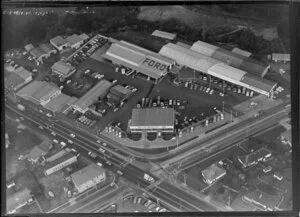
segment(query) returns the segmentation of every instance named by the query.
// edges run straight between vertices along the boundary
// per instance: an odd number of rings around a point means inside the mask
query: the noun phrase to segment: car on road
[[[99,140],[95,141],[100,144],[101,144],[101,141]]]
[[[73,138],[75,138],[75,134],[71,133],[70,136]]]
[[[68,140],[68,143],[73,144],[73,141],[72,140]]]
[[[148,209],[154,209],[156,205],[157,204],[153,203],[149,205]]]
[[[98,150],[103,153],[105,153],[105,150],[100,147]]]
[[[59,143],[59,141],[55,139],[52,141],[57,144]]]
[[[102,163],[98,162],[97,161],[97,165],[101,167],[103,166]]]
[[[119,169],[117,172],[117,174],[122,175],[123,175],[123,171],[122,173]]]

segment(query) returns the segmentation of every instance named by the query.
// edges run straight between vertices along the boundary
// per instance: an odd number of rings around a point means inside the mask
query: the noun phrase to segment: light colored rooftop
[[[176,34],[171,33],[163,31],[157,30],[156,30],[151,34],[154,36],[163,38],[171,40],[174,40],[176,38]]]
[[[71,177],[73,181],[76,186],[80,186],[87,182],[96,178],[100,175],[104,174],[105,172],[105,170],[101,167],[97,165],[94,163],[91,164],[76,172],[72,174],[71,173]]]

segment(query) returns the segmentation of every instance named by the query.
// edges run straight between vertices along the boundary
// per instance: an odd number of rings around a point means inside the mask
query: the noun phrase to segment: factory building
[[[53,73],[55,73],[64,78],[66,78],[72,75],[76,70],[77,69],[73,66],[62,61],[57,61],[59,62],[54,63],[52,67],[51,68]]]

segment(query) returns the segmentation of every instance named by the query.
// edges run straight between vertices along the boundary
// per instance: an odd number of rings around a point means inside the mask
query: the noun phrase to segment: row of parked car
[[[98,121],[94,120],[88,118],[84,115],[83,115],[79,117],[78,116],[77,120],[88,127],[91,127]]]
[[[160,206],[151,200],[150,199],[146,199],[142,197],[134,196],[133,195],[126,198],[126,199],[130,201],[134,204],[140,204],[144,206],[150,210],[152,212],[153,209],[156,212],[165,212],[169,211],[167,209]]]
[[[119,121],[118,123],[109,125],[110,126],[105,127],[104,132],[109,133],[111,133],[120,138],[122,138],[122,133],[120,127],[121,123]]]
[[[137,108],[152,107],[162,107],[164,108],[169,107],[182,106],[188,104],[188,102],[187,100],[173,99],[163,99],[159,96],[158,95],[157,99],[147,98],[142,98],[142,101],[137,103]]]

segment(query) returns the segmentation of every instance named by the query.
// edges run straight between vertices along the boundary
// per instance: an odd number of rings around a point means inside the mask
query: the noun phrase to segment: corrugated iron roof
[[[140,126],[151,126],[155,127],[164,126],[173,126],[174,124],[175,117],[175,113],[173,108],[146,108],[138,109],[134,108],[132,111],[131,126],[139,127]]]
[[[65,94],[62,93],[53,99],[48,103],[44,106],[47,109],[53,112],[62,112],[64,107],[67,105],[71,105],[74,104],[75,101],[79,99],[78,98],[69,96]]]
[[[262,79],[256,76],[252,75],[248,73],[242,78],[241,82],[242,82],[251,86],[267,92],[269,92],[273,89],[276,84],[276,83],[273,82],[265,79]]]
[[[176,38],[176,34],[171,33],[163,31],[157,30],[156,30],[151,34],[154,36],[163,38],[171,40],[174,40]]]
[[[72,45],[82,42],[84,40],[82,38],[75,34],[69,36],[65,39]]]
[[[232,52],[246,57],[250,57],[252,54],[253,53],[237,48],[233,48]]]
[[[60,74],[67,75],[72,71],[76,68],[75,67],[66,63],[62,61],[59,61],[55,63],[54,64],[51,68],[53,68],[51,69],[60,73]]]
[[[208,56],[212,56],[212,55],[219,47],[213,45],[202,41],[198,41],[196,42],[192,45],[190,49],[195,51],[201,54]]]
[[[68,41],[60,36],[57,36],[55,37],[51,39],[50,38],[50,42],[51,42],[57,46],[61,46],[66,44],[69,43]]]
[[[89,181],[94,179],[101,175],[105,174],[105,170],[101,167],[97,165],[94,163],[91,164],[76,172],[72,174],[71,175],[72,181],[74,182],[75,186],[80,186],[88,182]]]
[[[27,204],[27,202],[31,197],[32,199],[31,191],[27,188],[25,188],[8,197],[6,203],[7,207],[7,211],[8,213],[12,212],[17,209]]]
[[[220,63],[213,66],[209,69],[209,74],[210,74],[216,77],[227,78],[229,78],[234,81],[241,81],[242,79],[247,73],[243,71],[229,66],[223,63]]]

